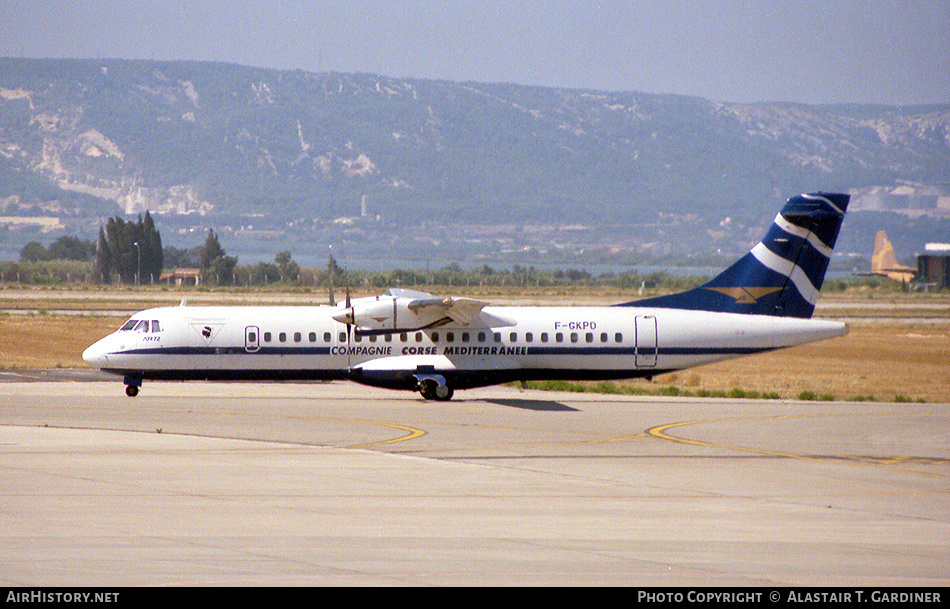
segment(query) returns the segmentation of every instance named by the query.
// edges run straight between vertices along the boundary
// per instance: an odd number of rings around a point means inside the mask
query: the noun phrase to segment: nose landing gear
[[[126,387],[125,391],[127,396],[132,397],[136,397],[142,384],[142,380],[140,378],[130,377],[126,376],[124,380]]]

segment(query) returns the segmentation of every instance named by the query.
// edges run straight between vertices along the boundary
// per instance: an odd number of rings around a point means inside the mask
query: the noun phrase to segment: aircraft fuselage
[[[201,307],[181,306],[146,310],[136,315],[120,330],[91,345],[82,357],[98,368],[126,377],[126,384],[135,385],[143,379],[180,380],[322,380],[343,379],[395,389],[417,389],[421,375],[438,374],[452,387],[462,389],[516,380],[551,379],[607,379],[644,377],[845,334],[846,326],[839,322],[755,315],[631,307],[484,307],[486,319],[507,320],[503,326],[453,325],[403,332],[362,335],[331,317],[340,313],[340,307]]]

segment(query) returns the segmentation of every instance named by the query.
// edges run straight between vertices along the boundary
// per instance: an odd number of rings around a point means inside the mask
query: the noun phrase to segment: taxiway
[[[505,387],[459,392],[451,403],[424,402],[419,396],[342,383],[278,384],[146,383],[139,398],[126,398],[121,382],[51,371],[47,374],[7,374],[0,387],[0,584],[9,586],[317,585],[946,586],[950,580],[950,411],[945,404],[813,402],[629,397],[523,391]]]

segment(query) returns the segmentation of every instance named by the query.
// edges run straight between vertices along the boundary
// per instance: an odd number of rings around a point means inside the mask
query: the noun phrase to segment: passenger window
[[[558,343],[562,343],[564,338],[563,333],[558,332],[560,333],[556,333],[555,337],[555,341]]]
[[[310,342],[312,343],[317,341],[317,336],[315,332],[310,332],[308,337]]]
[[[257,336],[255,332],[248,332],[247,339],[248,343],[256,343],[257,341]]]
[[[338,336],[338,342],[343,343],[347,342],[347,334],[344,332],[340,332]]]
[[[478,335],[478,342],[485,342],[486,338],[486,334],[483,332],[479,332]]]
[[[466,343],[470,341],[470,336],[468,332],[463,332],[461,340]]]
[[[295,332],[294,335],[294,342],[298,342],[297,343],[301,342],[302,338],[302,337],[300,332]]]
[[[579,335],[576,333],[571,333],[570,338],[571,342],[573,343],[577,343],[579,339]]]
[[[415,334],[415,338],[416,342],[422,342],[423,340],[423,334],[422,332],[418,332]]]
[[[622,333],[616,333],[615,336],[615,342],[620,343],[624,340],[623,339]]]
[[[494,338],[494,342],[499,343],[500,343],[502,339],[501,337],[501,333],[499,333],[495,332],[493,338]]]
[[[446,335],[446,341],[449,342],[453,342],[454,340],[454,333],[452,332],[447,332]]]
[[[587,343],[591,343],[594,341],[594,337],[593,333],[586,333],[585,338]]]
[[[287,333],[281,332],[278,337],[280,342],[286,342],[287,338],[286,334]]]
[[[264,341],[267,342],[271,342],[272,336],[270,332],[265,332],[263,335]]]
[[[510,342],[514,343],[517,342],[517,333],[513,332],[509,335]]]
[[[540,337],[542,343],[547,343],[549,338],[547,333],[542,333]]]
[[[608,342],[608,337],[607,333],[602,333],[601,336],[601,342],[605,343]]]
[[[331,342],[332,336],[330,332],[325,332],[324,335],[324,342],[328,343]]]
[[[529,343],[533,341],[533,333],[529,333],[531,332],[525,334],[525,341]]]
[[[439,338],[439,336],[438,332],[433,332],[431,336],[431,339],[433,343],[438,342]]]
[[[400,334],[400,341],[404,343],[408,341],[408,334],[404,332]]]

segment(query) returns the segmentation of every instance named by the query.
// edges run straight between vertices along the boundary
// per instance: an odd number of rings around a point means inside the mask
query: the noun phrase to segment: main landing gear
[[[442,375],[421,373],[416,375],[418,383],[417,387],[423,398],[427,400],[446,401],[450,400],[454,394],[454,390],[448,385],[446,380]]]
[[[436,382],[428,381],[420,384],[419,389],[422,396],[425,400],[447,401],[452,399],[454,392],[450,387],[443,385],[438,385]]]

